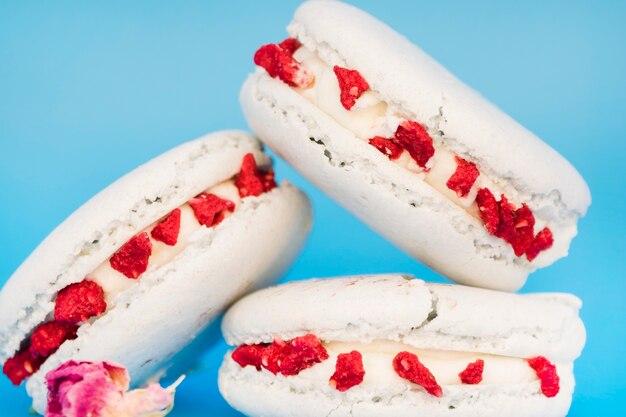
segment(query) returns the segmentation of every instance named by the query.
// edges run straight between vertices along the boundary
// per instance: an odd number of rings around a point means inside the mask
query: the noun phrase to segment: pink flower
[[[45,417],[156,417],[165,416],[173,406],[175,388],[180,380],[172,386],[166,389],[155,383],[151,384],[146,388],[127,391],[129,387],[129,375],[125,368],[119,365],[107,362],[86,362],[68,361],[46,375],[46,382],[48,386],[48,402]]]

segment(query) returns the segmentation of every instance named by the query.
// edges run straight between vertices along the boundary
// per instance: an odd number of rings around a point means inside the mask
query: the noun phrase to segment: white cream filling
[[[186,203],[179,207],[181,214],[180,228],[177,243],[171,246],[152,238],[149,232],[164,219],[160,219],[138,233],[147,232],[152,244],[152,250],[148,265],[148,270],[159,268],[168,263],[186,248],[190,238],[194,233],[203,227],[198,221],[190,205]],[[95,281],[103,288],[107,304],[111,304],[117,296],[139,280],[141,276],[136,280],[130,279],[111,267],[108,259],[85,278]],[[232,179],[220,183],[204,191],[232,201],[237,208],[241,203],[237,187]],[[231,216],[231,212],[225,212],[225,217]]]
[[[371,90],[363,93],[351,110],[345,110],[340,101],[340,90],[336,76],[331,66],[322,61],[316,53],[303,46],[294,53],[294,58],[301,63],[315,75],[315,81],[310,88],[295,88],[296,91],[353,133],[361,140],[366,141],[376,136],[392,138],[399,124],[406,119],[399,110],[379,99],[378,95]],[[492,180],[481,174],[471,188],[467,196],[461,197],[447,187],[446,183],[456,170],[457,166],[454,153],[447,149],[435,137],[433,142],[435,153],[427,164],[428,171],[418,166],[405,150],[397,160],[391,161],[416,174],[416,178],[424,181],[455,204],[465,209],[467,213],[480,220],[478,207],[475,201],[478,190],[487,187],[497,199],[504,193],[512,204],[519,208],[524,201],[518,201],[517,196],[509,192]],[[569,241],[575,232],[566,229],[563,243],[557,252],[566,252]],[[541,218],[534,212],[536,222],[535,233],[547,226],[548,222]],[[555,236],[555,247],[558,241],[555,231],[565,228],[549,225]],[[538,264],[543,263],[538,259],[532,262]],[[541,258],[545,251],[538,256]]]
[[[331,375],[335,372],[335,366],[338,354],[348,353],[354,350],[359,351],[362,355],[365,374],[362,386],[405,384],[415,385],[400,377],[394,370],[392,365],[394,357],[400,352],[405,351],[416,354],[420,362],[429,369],[439,385],[462,385],[459,375],[470,363],[480,359],[484,361],[483,379],[480,385],[502,385],[526,383],[539,380],[534,371],[528,364],[525,359],[511,357],[464,352],[416,349],[401,343],[390,341],[376,341],[368,344],[341,342],[333,342],[323,343],[329,354],[329,359],[300,372],[297,377],[317,382],[327,384]]]

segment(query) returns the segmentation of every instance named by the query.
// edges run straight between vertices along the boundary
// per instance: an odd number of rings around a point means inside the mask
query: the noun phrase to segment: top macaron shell
[[[514,292],[523,286],[529,273],[567,255],[571,239],[576,235],[578,217],[584,215],[590,202],[589,190],[577,171],[555,151],[512,119],[455,78],[425,53],[382,23],[353,7],[339,2],[313,1],[301,5],[289,27],[289,33],[326,62],[358,70],[382,99],[402,109],[407,119],[433,123],[442,141],[458,155],[476,163],[482,172],[501,186],[509,196],[514,196],[555,226],[554,246],[531,262],[517,256],[506,242],[488,233],[483,224],[402,167],[390,162],[388,158],[284,83],[270,77],[261,68],[245,82],[241,94],[242,109],[250,125],[263,141],[330,196],[408,253],[451,279],[464,284]]]
[[[447,145],[462,157],[468,157],[475,162],[489,175],[509,182],[537,208],[559,210],[553,216],[584,215],[592,200],[587,184],[573,166],[557,152],[475,91],[460,81],[426,53],[383,23],[357,8],[337,1],[316,0],[307,2],[299,7],[288,29],[289,34],[306,46],[318,52],[324,61],[356,69],[362,74],[374,91],[378,92],[385,101],[398,104],[407,114],[408,118],[424,122],[436,119]]]
[[[294,282],[265,289],[246,296],[229,309],[222,322],[222,331],[227,342],[232,346],[272,341],[276,337],[288,340],[309,332],[324,340],[368,343],[379,340],[393,340],[421,349],[446,350],[478,352],[524,358],[541,355],[563,362],[572,361],[580,355],[585,342],[585,328],[579,317],[581,301],[573,295],[558,293],[520,295],[456,285],[430,284],[407,275],[390,274],[311,280],[304,282]]]
[[[57,292],[69,284],[80,281],[110,256],[135,234],[210,186],[233,176],[239,171],[243,155],[249,152],[253,153],[260,166],[269,166],[270,161],[257,140],[243,132],[229,131],[215,133],[179,146],[159,156],[134,170],[103,190],[78,209],[62,223],[38,246],[9,279],[0,292],[0,363],[4,361],[18,349],[20,343],[33,328],[44,320],[46,315],[54,309],[53,298]]]

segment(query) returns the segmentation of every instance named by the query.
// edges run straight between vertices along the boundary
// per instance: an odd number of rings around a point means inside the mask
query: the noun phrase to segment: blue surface
[[[284,28],[297,4],[293,1],[233,2],[56,2],[0,1],[0,209],[1,284],[52,229],[91,195],[140,163],[181,142],[220,128],[246,128],[237,100],[240,84],[252,67],[251,56],[258,45],[285,37]],[[588,330],[588,344],[576,365],[578,383],[570,416],[626,415],[624,400],[626,393],[626,302],[625,234],[624,155],[626,148],[626,53],[626,3],[614,1],[484,2],[445,1],[437,2],[365,1],[362,7],[388,22],[541,137],[572,161],[589,183],[594,201],[567,258],[533,275],[524,291],[569,291],[581,296],[585,303],[582,314]],[[285,279],[355,273],[406,271],[436,282],[442,279],[386,242],[317,191],[281,161],[277,162],[278,177],[288,177],[307,191],[315,205],[315,226],[306,250]],[[218,395],[215,373],[226,346],[220,344],[205,355],[203,370],[189,377],[180,389],[174,416],[237,415]],[[5,378],[0,378],[0,415],[26,416],[29,402],[23,390],[11,387]]]

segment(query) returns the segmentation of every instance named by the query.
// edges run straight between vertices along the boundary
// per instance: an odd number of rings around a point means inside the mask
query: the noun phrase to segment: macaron
[[[233,407],[249,416],[350,417],[416,416],[547,417],[565,416],[570,406],[574,387],[573,362],[580,354],[585,342],[585,329],[579,317],[580,300],[573,295],[558,293],[520,295],[458,285],[430,284],[406,275],[390,274],[293,282],[252,293],[234,304],[223,318],[222,329],[225,339],[235,349],[227,353],[219,373],[219,387],[223,396]]]
[[[311,206],[306,196],[288,182],[276,185],[270,159],[256,139],[242,132],[224,130],[178,146],[132,171],[99,193],[72,214],[45,239],[12,275],[0,292],[0,361],[5,375],[17,386],[24,381],[36,411],[43,413],[46,405],[45,374],[67,361],[112,361],[126,366],[135,385],[161,372],[174,361],[173,357],[192,342],[222,310],[244,293],[268,284],[282,275],[300,251],[311,225]]]
[[[353,6],[336,1],[308,1],[300,6],[288,28],[289,38],[279,43],[262,45],[253,56],[258,68],[243,85],[240,100],[246,119],[262,141],[326,193],[409,254],[450,279],[468,285],[511,291],[519,289],[533,270],[544,267],[567,255],[580,218],[584,216],[591,201],[589,189],[577,170],[555,150],[458,79],[415,45],[380,21]]]

